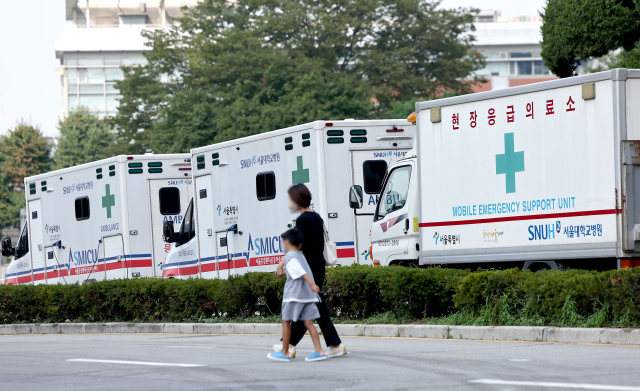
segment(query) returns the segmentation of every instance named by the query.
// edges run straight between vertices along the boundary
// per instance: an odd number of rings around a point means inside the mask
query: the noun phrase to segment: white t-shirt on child
[[[297,258],[291,258],[286,266],[286,269],[289,274],[292,278],[292,279],[296,279],[300,278],[304,275],[307,274],[305,271]]]

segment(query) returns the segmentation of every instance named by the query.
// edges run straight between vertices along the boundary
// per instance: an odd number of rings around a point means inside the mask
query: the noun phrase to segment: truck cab
[[[6,257],[14,257],[10,264],[5,277],[5,284],[27,283],[31,281],[31,262],[29,250],[29,235],[28,224],[25,224],[22,231],[15,248],[12,248],[11,239],[7,237],[2,239],[2,255]]]
[[[388,169],[381,187],[380,197],[374,213],[371,234],[371,246],[370,250],[374,265],[401,265],[408,266],[417,265],[419,256],[419,233],[418,222],[419,210],[417,176],[416,169],[417,161],[416,150],[412,149],[404,158],[399,160]],[[350,204],[353,209],[362,209],[362,188],[356,185],[351,188],[350,195]]]

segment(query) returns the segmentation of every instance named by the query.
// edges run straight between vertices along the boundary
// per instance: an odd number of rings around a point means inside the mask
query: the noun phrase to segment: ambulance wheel
[[[540,272],[554,270],[559,270],[559,267],[556,261],[527,261],[523,266],[523,270],[529,270],[533,272]]]

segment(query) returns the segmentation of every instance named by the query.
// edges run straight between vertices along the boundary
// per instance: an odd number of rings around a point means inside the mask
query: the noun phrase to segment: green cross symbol
[[[105,188],[105,196],[102,197],[102,206],[103,208],[107,208],[107,218],[111,218],[112,216],[111,211],[111,207],[115,206],[115,196],[112,194],[110,194],[110,185],[106,183]]]
[[[303,169],[303,156],[297,156],[297,170],[292,172],[292,183],[293,185],[301,183],[307,183],[310,181],[309,176],[309,169]]]
[[[496,155],[496,175],[505,174],[506,188],[506,193],[515,193],[516,189],[515,174],[517,172],[524,172],[525,169],[524,164],[524,151],[514,152],[514,133],[504,133],[505,153]]]

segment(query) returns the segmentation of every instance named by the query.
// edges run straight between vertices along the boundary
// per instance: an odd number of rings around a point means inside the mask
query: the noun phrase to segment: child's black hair
[[[303,241],[303,233],[296,229],[289,229],[281,235],[282,239],[289,241],[292,245],[297,247],[302,245]]]

